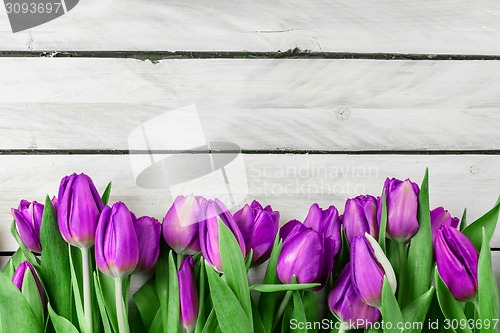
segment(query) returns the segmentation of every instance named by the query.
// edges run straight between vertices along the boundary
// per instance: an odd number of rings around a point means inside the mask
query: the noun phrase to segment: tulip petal
[[[178,196],[164,218],[162,226],[163,234],[165,240],[170,247],[176,252],[180,254],[186,254],[193,255],[201,250],[199,240],[199,223],[201,218],[200,215],[200,206],[197,199],[192,196],[185,197],[183,196]]]
[[[255,224],[254,231],[250,240],[247,247],[253,249],[253,254],[252,261],[254,265],[257,265],[268,259],[271,253],[274,242],[275,236],[277,234],[279,226],[272,217],[271,214],[262,209],[255,219]]]
[[[182,262],[178,272],[180,311],[180,317],[182,325],[184,326],[187,332],[192,332],[198,318],[199,300],[194,273],[194,265],[192,257],[186,257]]]
[[[404,181],[393,180],[389,187],[387,199],[388,218],[387,231],[387,235],[400,242],[405,241],[411,237],[417,232],[418,228],[417,212],[418,206],[418,191],[416,191],[415,185],[408,179]]]
[[[139,249],[139,258],[136,270],[140,272],[146,272],[153,269],[158,259],[160,252],[160,247],[161,225],[156,219],[147,216],[143,216],[135,221],[134,223]]]

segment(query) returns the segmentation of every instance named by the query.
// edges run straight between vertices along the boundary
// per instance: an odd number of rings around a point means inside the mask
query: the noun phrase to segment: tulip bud
[[[180,303],[180,321],[186,332],[190,333],[193,332],[197,321],[199,308],[199,298],[196,283],[194,276],[194,265],[192,257],[188,256],[183,260],[178,272],[179,297]]]
[[[345,208],[342,220],[348,241],[351,243],[354,236],[363,235],[367,232],[376,239],[378,239],[379,229],[379,225],[377,217],[377,199],[370,195],[362,195],[346,201]]]
[[[139,257],[136,269],[137,272],[148,272],[154,268],[158,259],[160,252],[161,225],[158,220],[148,216],[144,216],[135,220],[134,224],[139,248]]]
[[[23,294],[25,296],[28,303],[30,307],[34,312],[38,319],[43,322],[44,311],[46,306],[45,299],[44,291],[42,285],[36,272],[33,266],[27,261],[23,261],[18,267],[14,273],[12,281]],[[31,283],[27,283],[27,279],[31,279]],[[37,313],[36,309],[40,309],[43,310]],[[32,295],[37,295],[38,293],[39,297]],[[35,289],[36,290],[30,289],[30,287]]]
[[[351,275],[351,266],[348,264],[343,268],[333,285],[328,298],[328,304],[331,311],[339,320],[346,323],[351,327],[359,329],[364,328],[369,324],[377,322],[381,312],[376,308],[364,303],[360,296],[358,291],[352,282]]]
[[[201,210],[197,199],[194,196],[190,195],[188,196],[179,196],[175,199],[173,204],[166,214],[164,218],[162,227],[163,231],[163,236],[166,242],[176,253],[181,254],[193,255],[200,251],[199,236],[199,226]]]
[[[311,229],[300,223],[298,223],[288,234],[283,242],[282,250],[278,258],[277,269],[278,276],[281,282],[289,284],[293,282],[294,275],[299,283],[319,283],[322,285],[315,289],[321,289],[327,281],[333,267],[334,261],[333,253],[335,249],[335,242],[332,237],[328,237]]]
[[[386,195],[386,199],[388,216],[386,232],[387,236],[401,243],[410,239],[418,230],[418,223],[417,216],[419,189],[418,185],[407,179],[403,181],[393,178],[391,179],[387,178],[384,184],[384,191]],[[379,208],[379,219],[381,214],[381,205]]]
[[[200,245],[203,256],[213,268],[220,272],[223,272],[222,262],[220,254],[218,223],[218,218],[220,218],[233,234],[235,237],[239,245],[243,255],[246,255],[246,248],[243,236],[233,216],[219,199],[209,200],[199,197],[198,200],[202,207],[202,220],[199,225]]]
[[[241,210],[237,211],[234,215],[236,222],[242,233],[246,247],[247,252],[253,250],[252,264],[256,266],[269,259],[274,242],[274,240],[279,228],[279,212],[273,211],[271,207],[267,205],[264,209],[258,202],[254,200],[251,205],[245,205]]]
[[[82,173],[78,175],[74,174],[64,177],[61,182],[59,190],[57,212],[59,228],[62,236],[68,243],[74,246],[82,248],[89,248],[93,246],[95,241],[95,234],[100,214],[103,208],[101,199],[90,177]]]
[[[381,304],[381,299],[384,276],[386,276],[393,292],[396,292],[397,284],[395,274],[392,266],[377,242],[371,235],[367,233],[363,236],[355,236],[351,244],[351,268],[352,280],[360,295],[364,302],[370,305],[378,308]]]
[[[139,257],[139,247],[132,215],[124,203],[120,202],[116,202],[112,207],[105,206],[99,220],[95,237],[95,255],[96,263],[101,272],[114,278],[121,278],[128,275],[134,271],[138,263]]]
[[[42,220],[44,206],[35,201],[31,202],[22,199],[17,209],[12,208],[11,211],[20,237],[24,245],[31,251],[39,253],[42,251],[40,240],[40,231]]]
[[[478,252],[470,240],[457,229],[442,224],[438,229],[435,247],[437,266],[439,274],[455,298],[460,301],[466,301],[474,298],[477,292],[478,284]]]
[[[446,225],[454,228],[458,227],[460,220],[456,217],[451,217],[450,213],[442,207],[438,207],[430,212],[430,218],[432,234],[432,241],[435,248],[435,241],[438,231],[439,227],[442,225]]]
[[[314,203],[310,208],[307,216],[304,221],[305,226],[312,229],[321,234],[325,234],[325,237],[330,237],[334,239],[335,247],[332,254],[335,257],[339,251],[342,243],[341,240],[341,224],[337,210],[333,205],[324,210],[320,208],[318,204]]]

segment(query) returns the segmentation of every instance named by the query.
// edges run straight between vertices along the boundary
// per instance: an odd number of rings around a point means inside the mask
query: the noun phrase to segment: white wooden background
[[[3,256],[16,249],[8,231],[11,221],[10,210],[23,198],[42,201],[45,194],[56,195],[59,178],[74,171],[89,173],[102,191],[110,179],[114,181],[112,200],[124,200],[136,213],[162,217],[172,201],[168,189],[145,189],[137,185],[132,170],[134,156],[147,156],[144,152],[129,154],[129,133],[149,119],[192,104],[197,108],[207,141],[232,142],[242,148],[249,200],[256,198],[280,211],[284,220],[304,217],[311,203],[334,204],[342,210],[343,201],[362,192],[379,194],[385,177],[411,178],[419,183],[427,165],[430,169],[431,206],[443,205],[458,217],[467,206],[469,222],[480,216],[496,202],[500,188],[500,3],[492,0],[425,0],[416,2],[387,0],[370,3],[362,1],[257,1],[234,3],[227,1],[186,1],[86,0],[65,15],[39,27],[12,34],[5,10],[0,9],[0,251]],[[494,267],[500,281],[500,227],[492,241]],[[170,135],[184,137],[183,128],[173,128]],[[160,144],[155,149],[170,150],[171,143]],[[337,172],[326,174],[316,172],[334,167]]]

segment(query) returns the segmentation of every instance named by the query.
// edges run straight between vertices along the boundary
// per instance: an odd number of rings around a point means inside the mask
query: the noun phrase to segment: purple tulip
[[[342,220],[348,241],[350,244],[354,236],[363,235],[367,232],[376,239],[378,239],[379,229],[379,225],[377,217],[377,208],[378,206],[376,198],[370,195],[362,195],[346,201],[345,208]]]
[[[33,266],[27,261],[23,261],[18,267],[15,271],[13,277],[12,281],[22,293],[23,291],[24,279],[27,277],[26,272],[30,271],[33,277],[37,287],[40,297],[43,306],[45,306],[45,297],[43,288],[38,276]]]
[[[239,245],[243,255],[246,255],[246,248],[243,236],[233,216],[219,199],[211,200],[207,200],[198,196],[198,200],[202,208],[202,220],[199,225],[200,245],[203,256],[213,268],[221,272],[223,271],[222,262],[220,254],[218,224],[218,218],[220,218],[233,234],[235,237]]]
[[[199,300],[196,283],[194,276],[194,265],[192,257],[188,256],[183,260],[178,272],[179,293],[180,307],[180,320],[186,331],[190,333],[194,330],[198,316],[199,306]]]
[[[100,217],[97,228],[95,239],[95,257],[98,268],[105,274],[115,278],[121,278],[128,275],[134,271],[138,263],[139,257],[139,245],[133,221],[133,216],[124,203],[118,202],[111,207],[105,206]]]
[[[341,246],[341,222],[337,210],[333,205],[324,210],[320,208],[318,204],[314,203],[310,208],[307,216],[304,221],[305,226],[312,229],[326,237],[330,237],[334,240],[335,246],[333,253],[334,258],[339,251]]]
[[[274,242],[274,240],[279,228],[279,212],[273,211],[270,206],[262,207],[259,202],[254,200],[251,205],[245,205],[241,210],[237,211],[234,215],[236,222],[242,233],[246,247],[247,252],[253,250],[252,264],[256,266],[269,259]]]
[[[351,273],[351,267],[348,263],[340,273],[333,285],[328,298],[328,304],[331,311],[340,321],[347,323],[351,327],[359,329],[360,328],[365,328],[369,324],[377,322],[381,312],[376,308],[364,303],[360,296],[358,291],[352,282]]]
[[[384,184],[384,191],[386,195],[386,199],[388,216],[386,233],[387,231],[387,236],[399,242],[405,242],[413,236],[418,230],[418,223],[417,216],[419,189],[418,185],[407,179],[403,181],[393,178],[391,179],[387,178]],[[379,219],[381,214],[381,206],[379,206]]]
[[[103,208],[101,199],[90,177],[82,173],[78,175],[74,174],[64,177],[61,182],[58,195],[57,212],[59,228],[62,236],[68,243],[74,246],[82,248],[89,248],[93,246],[95,241],[95,234],[100,214]]]
[[[42,251],[40,240],[40,231],[42,220],[44,206],[34,201],[31,203],[26,200],[22,200],[17,209],[12,208],[11,210],[16,226],[17,230],[24,245],[31,251],[39,253]]]
[[[160,252],[161,225],[158,220],[148,216],[144,216],[134,221],[134,223],[139,249],[139,257],[136,269],[137,272],[148,272],[154,268],[158,259]]]
[[[389,261],[375,239],[367,233],[363,236],[355,236],[352,241],[350,250],[352,281],[364,302],[375,307],[380,307],[381,303],[381,298],[384,276],[386,276],[393,292],[396,291],[397,284],[394,271]]]
[[[436,258],[438,271],[441,277],[455,298],[460,301],[466,301],[474,298],[477,292],[478,284],[478,253],[476,249],[469,239],[455,228],[445,225],[441,225],[438,230],[436,241]]]
[[[163,236],[168,245],[178,254],[193,255],[201,250],[199,240],[199,227],[201,208],[197,200],[194,196],[191,195],[187,196],[179,196],[175,199],[173,204],[166,214],[164,218],[162,227],[163,231]]]
[[[435,240],[437,236],[438,230],[441,225],[445,225],[450,226],[457,229],[460,221],[457,217],[452,217],[449,212],[442,207],[438,207],[430,212],[430,218],[432,234],[432,238],[434,249],[435,247]]]
[[[322,285],[315,289],[321,289],[327,281],[333,267],[334,261],[335,242],[334,239],[307,227],[303,224],[292,221],[295,226],[290,231],[284,240],[282,250],[278,258],[277,269],[278,276],[281,282],[288,284],[292,283],[294,275],[299,283],[319,283]]]

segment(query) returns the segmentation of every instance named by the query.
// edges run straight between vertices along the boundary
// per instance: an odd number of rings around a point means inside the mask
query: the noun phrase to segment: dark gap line
[[[134,155],[157,154],[234,154],[238,153],[259,155],[270,154],[278,155],[283,154],[310,155],[500,155],[500,149],[480,150],[366,150],[350,151],[328,150],[312,150],[290,149],[253,149],[231,150],[135,150],[131,151],[127,150],[101,149],[21,149],[6,149],[0,151],[0,155]]]
[[[353,59],[376,60],[500,60],[500,55],[478,55],[442,54],[415,54],[393,53],[361,53],[339,52],[312,52],[296,48],[292,50],[272,52],[220,51],[127,51],[74,51],[70,50],[54,51],[0,51],[0,57],[21,57],[88,58],[130,58],[155,62],[165,59]]]

